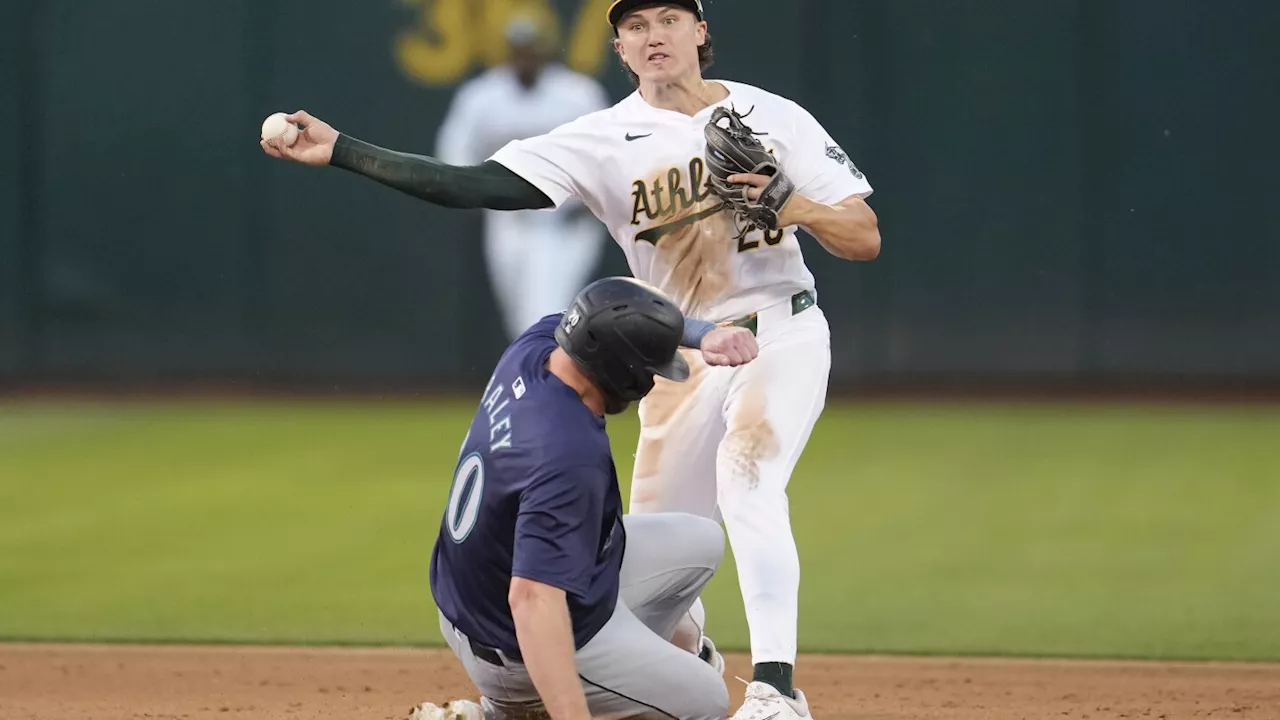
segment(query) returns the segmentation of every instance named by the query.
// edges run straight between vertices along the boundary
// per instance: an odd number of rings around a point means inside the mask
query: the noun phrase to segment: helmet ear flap
[[[620,399],[629,402],[640,401],[653,389],[655,382],[652,375],[639,368],[628,367],[624,382],[621,387],[615,385],[611,390],[611,394]]]
[[[655,380],[653,375],[648,373],[644,373],[636,377],[638,384],[633,391],[635,395],[635,400],[643,399],[653,388],[655,384]]]

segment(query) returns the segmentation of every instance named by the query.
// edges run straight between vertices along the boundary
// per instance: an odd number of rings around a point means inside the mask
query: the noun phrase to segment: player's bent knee
[[[682,528],[684,532],[684,541],[692,553],[709,568],[714,569],[718,568],[723,558],[726,540],[724,531],[720,524],[713,520],[695,515],[682,514]]]
[[[790,515],[788,497],[783,489],[768,490],[761,488],[750,493],[736,494],[724,494],[720,499],[720,508],[727,523],[746,521],[762,524],[787,521]]]
[[[680,512],[664,512],[648,515],[629,514],[623,519],[630,538],[652,538],[652,542],[660,542],[662,546],[671,548],[672,553],[678,553],[688,562],[716,570],[723,558],[726,541],[724,530],[718,522],[702,516]]]

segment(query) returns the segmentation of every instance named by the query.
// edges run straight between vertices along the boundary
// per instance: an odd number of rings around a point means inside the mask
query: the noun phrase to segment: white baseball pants
[[[692,376],[684,384],[657,379],[657,386],[639,406],[641,429],[628,511],[634,514],[680,511],[724,521],[738,567],[740,584],[749,627],[753,662],[796,663],[800,564],[791,528],[786,488],[793,470],[824,407],[830,368],[830,330],[824,314],[816,305],[793,315],[790,301],[759,312],[757,336],[761,354],[752,362],[737,368],[707,367],[698,351],[684,351]],[[700,601],[674,641],[692,652],[698,645],[703,613]]]
[[[513,339],[545,316],[565,310],[579,290],[589,282],[608,240],[602,225],[586,209],[576,213],[570,207],[554,211],[486,211],[484,235],[486,260],[490,279],[508,338]]]

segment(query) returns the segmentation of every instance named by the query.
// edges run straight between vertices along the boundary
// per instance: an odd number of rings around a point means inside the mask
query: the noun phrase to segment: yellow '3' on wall
[[[530,16],[551,30],[555,48],[564,45],[558,38],[560,19],[548,0],[400,0],[417,11],[417,21],[413,26],[401,32],[395,40],[394,50],[399,65],[411,79],[430,86],[449,86],[463,80],[477,63],[489,68],[499,64],[506,59],[505,25],[513,16],[521,15]],[[571,68],[588,75],[597,75],[603,66],[608,49],[609,29],[603,19],[611,0],[580,0],[563,60]]]

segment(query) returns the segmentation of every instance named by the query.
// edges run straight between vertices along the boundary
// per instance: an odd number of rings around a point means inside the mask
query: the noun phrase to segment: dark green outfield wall
[[[802,102],[834,133],[876,186],[885,250],[875,264],[851,265],[808,251],[833,328],[835,384],[1001,377],[1080,380],[1143,376],[1247,379],[1280,377],[1280,233],[1275,128],[1280,112],[1280,3],[1259,0],[820,0],[709,0],[707,8],[720,59],[711,74],[755,83]],[[12,0],[0,12],[0,378],[9,383],[74,380],[106,383],[231,378],[260,382],[411,383],[482,380],[502,342],[478,244],[478,215],[434,208],[349,175],[272,162],[255,145],[260,120],[275,109],[307,108],[345,131],[384,145],[427,152],[456,83],[483,68],[510,0],[318,0],[305,6],[272,1]],[[616,100],[630,89],[607,51],[602,1],[532,2],[559,14],[571,63],[604,78]],[[612,248],[600,272],[626,272],[620,253]],[[773,41],[761,48],[762,21]]]

